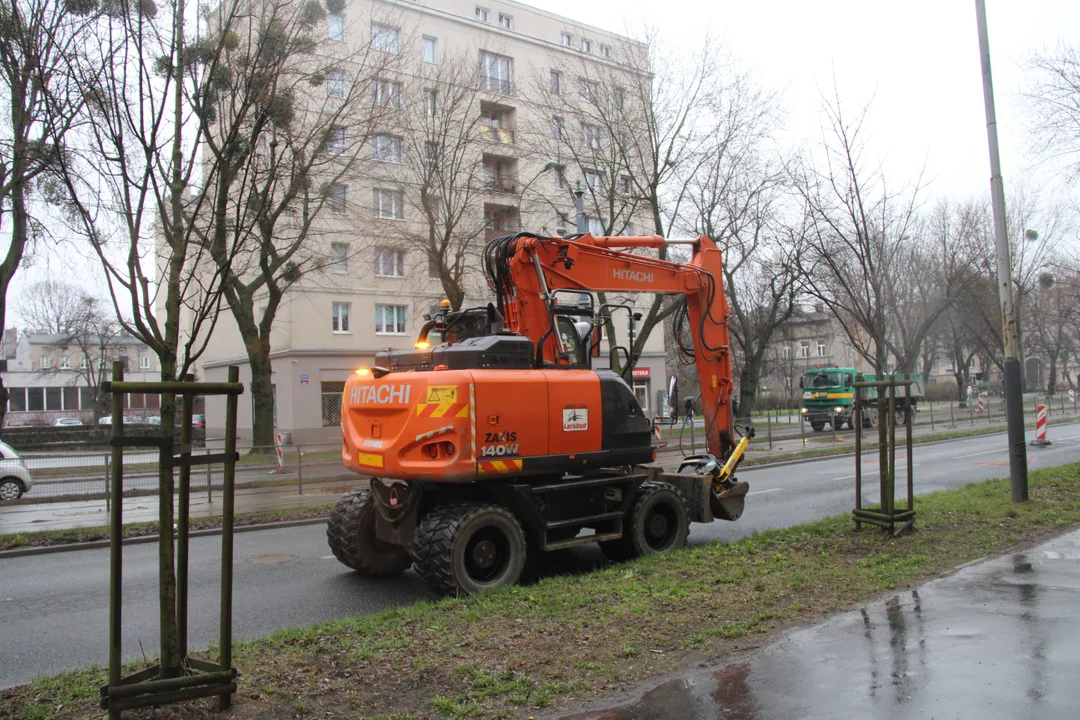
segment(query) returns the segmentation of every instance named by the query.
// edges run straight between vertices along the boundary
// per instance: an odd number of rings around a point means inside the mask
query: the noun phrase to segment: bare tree
[[[1052,157],[1062,160],[1069,168],[1074,177],[1080,170],[1080,49],[1073,45],[1062,44],[1053,50],[1049,50],[1033,55],[1028,67],[1035,72],[1036,82],[1025,93],[1033,111],[1032,134],[1038,149]]]
[[[72,125],[81,101],[77,93],[69,93],[68,78],[62,71],[66,57],[74,53],[81,28],[94,11],[91,5],[55,0],[4,0],[0,5],[0,79],[6,100],[3,129],[0,133],[0,227],[9,239],[9,246],[0,263],[0,328],[6,327],[7,291],[33,241],[47,235],[44,224],[36,219],[33,209],[35,193],[57,161],[59,140]],[[0,425],[6,412],[8,395],[0,378]]]
[[[371,156],[376,135],[380,122],[397,109],[401,94],[380,89],[395,54],[388,52],[373,53],[368,43],[342,60],[316,52],[325,32],[326,10],[305,0],[280,0],[263,3],[257,16],[246,15],[247,2],[227,0],[210,17],[208,36],[200,46],[210,59],[204,72],[212,78],[206,93],[190,96],[196,115],[207,127],[202,148],[204,167],[213,169],[204,211],[194,218],[195,243],[214,261],[205,283],[215,274],[243,341],[252,375],[253,447],[270,448],[274,443],[274,396],[270,355],[272,324],[288,290],[299,282],[319,283],[319,271],[346,274],[349,259],[360,254],[355,233],[341,230],[352,225],[344,219],[369,206],[346,196],[351,181],[355,193],[358,171]],[[392,43],[395,29],[387,23],[381,42]]]

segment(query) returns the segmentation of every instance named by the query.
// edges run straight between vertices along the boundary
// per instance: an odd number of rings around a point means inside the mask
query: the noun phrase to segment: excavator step
[[[549,551],[561,549],[603,541],[614,540],[621,539],[623,534],[621,530],[617,532],[596,533],[591,535],[579,536],[569,539],[552,542],[545,541],[543,551]]]

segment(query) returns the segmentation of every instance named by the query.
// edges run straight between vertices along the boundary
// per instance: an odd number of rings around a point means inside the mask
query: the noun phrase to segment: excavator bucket
[[[738,520],[744,509],[745,499],[749,489],[749,483],[742,481],[732,483],[732,486],[719,494],[713,491],[710,498],[710,508],[715,518],[732,521]]]

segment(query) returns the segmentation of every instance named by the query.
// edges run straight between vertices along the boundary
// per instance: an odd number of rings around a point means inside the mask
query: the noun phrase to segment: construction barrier
[[[1074,389],[1070,388],[1069,393],[1069,402],[1075,406],[1076,402],[1075,391]]]
[[[1036,438],[1029,445],[1041,447],[1052,445],[1046,438],[1047,432],[1047,409],[1045,405],[1040,404],[1037,408],[1036,421]]]
[[[985,403],[986,397],[985,393],[980,393],[978,397],[979,402],[978,407],[978,412],[983,412],[985,408]]]
[[[277,469],[282,471],[283,467],[283,437],[280,432],[276,434],[276,447]]]

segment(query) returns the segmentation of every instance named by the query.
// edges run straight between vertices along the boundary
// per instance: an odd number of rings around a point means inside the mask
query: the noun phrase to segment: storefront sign
[[[637,367],[632,370],[632,379],[649,379],[651,376],[651,372],[650,368],[646,367]]]
[[[307,375],[300,375],[300,384],[303,385],[309,384],[309,376]]]

